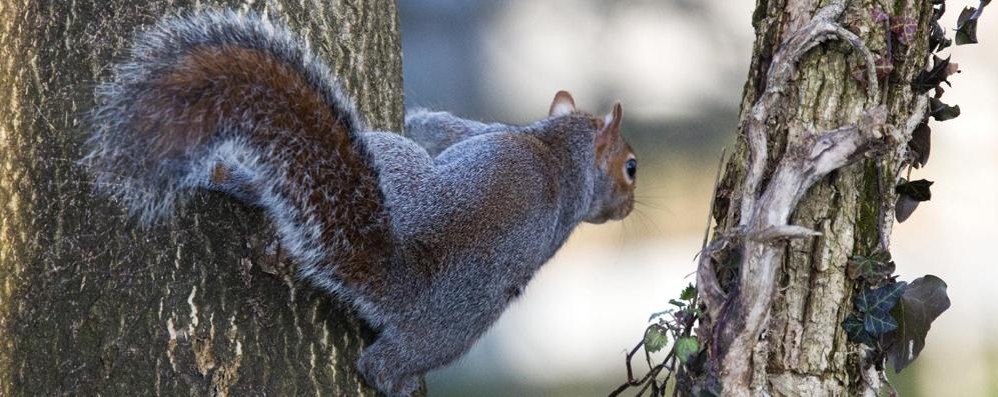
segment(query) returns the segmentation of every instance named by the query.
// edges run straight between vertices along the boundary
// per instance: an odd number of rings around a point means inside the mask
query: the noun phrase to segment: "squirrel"
[[[458,358],[483,334],[581,222],[597,223],[624,218],[633,208],[637,161],[632,148],[620,137],[621,107],[618,102],[605,117],[578,111],[569,92],[558,91],[544,119],[524,126],[466,120],[445,112],[414,110],[406,114],[404,135],[370,130],[326,64],[285,26],[258,14],[209,10],[168,17],[136,36],[129,52],[109,80],[99,85],[83,163],[93,173],[96,189],[118,201],[145,225],[170,215],[179,201],[195,189],[218,190],[267,213],[300,278],[349,304],[379,335],[361,354],[356,367],[367,382],[388,395],[407,396],[419,391],[423,374]]]

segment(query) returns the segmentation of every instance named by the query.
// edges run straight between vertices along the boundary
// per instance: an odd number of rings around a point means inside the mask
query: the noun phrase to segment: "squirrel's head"
[[[622,106],[617,102],[606,116],[589,116],[597,127],[593,143],[595,150],[595,182],[592,202],[584,221],[597,224],[612,220],[621,220],[630,213],[634,205],[634,191],[636,185],[637,161],[633,148],[621,137],[620,126],[622,115]],[[548,116],[555,117],[576,113],[574,101],[571,95],[565,91],[559,91],[552,102]]]

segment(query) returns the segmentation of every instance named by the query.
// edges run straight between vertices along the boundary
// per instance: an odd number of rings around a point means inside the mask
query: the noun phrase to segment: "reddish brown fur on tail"
[[[150,83],[148,103],[139,108],[149,113],[136,115],[135,130],[153,137],[154,149],[160,153],[172,153],[181,149],[194,147],[222,127],[220,122],[236,120],[243,125],[257,127],[255,132],[300,131],[310,136],[341,140],[340,145],[347,145],[349,139],[343,124],[334,118],[329,105],[311,85],[303,79],[300,73],[285,65],[272,55],[259,50],[228,45],[196,47],[180,58],[172,69]]]
[[[225,128],[247,129],[242,132],[262,150],[271,152],[291,166],[284,171],[294,189],[285,189],[284,194],[300,208],[315,208],[314,216],[322,218],[323,230],[322,241],[331,245],[330,259],[318,265],[332,267],[345,284],[379,290],[383,287],[380,263],[390,251],[380,193],[375,176],[365,171],[371,168],[354,143],[345,123],[337,118],[331,104],[296,70],[284,64],[273,55],[260,50],[230,45],[197,47],[179,58],[175,66],[152,82],[148,102],[142,106],[149,113],[137,115],[134,130],[152,137],[153,151],[161,155],[174,155],[204,143]],[[340,189],[337,202],[332,204],[327,193],[331,189]],[[214,177],[226,178],[225,170],[216,170]]]

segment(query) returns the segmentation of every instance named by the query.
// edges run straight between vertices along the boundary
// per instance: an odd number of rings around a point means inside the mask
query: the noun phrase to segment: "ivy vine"
[[[880,250],[864,255],[854,255],[847,263],[847,277],[855,283],[853,309],[840,324],[849,341],[867,346],[865,361],[882,370],[888,362],[898,373],[916,359],[924,347],[927,334],[933,321],[950,306],[946,283],[936,276],[926,275],[910,282],[900,281],[895,273],[896,265],[888,251]],[[707,351],[696,336],[696,327],[702,315],[702,305],[698,300],[696,288],[691,284],[680,293],[679,298],[668,301],[672,308],[652,314],[642,340],[626,354],[627,381],[609,394],[615,396],[632,387],[639,387],[638,396],[650,391],[652,396],[663,395],[674,373],[703,371]],[[931,94],[924,118],[913,131],[904,163],[908,168],[909,178],[912,168],[924,167],[928,161],[931,145],[930,118],[940,122],[959,117],[960,107],[943,102],[943,83],[950,87],[949,76],[960,72],[959,66],[948,57],[943,58],[936,53],[950,46],[978,43],[977,26],[984,9],[992,0],[980,0],[978,7],[964,7],[958,19],[954,39],[949,39],[938,20],[946,13],[945,0],[931,0],[933,5],[928,46],[932,56],[932,65],[917,75],[910,83],[915,94]],[[888,31],[886,54],[876,60],[877,78],[887,80],[893,71],[893,47],[914,45],[917,31],[917,21],[893,17],[881,9],[870,10],[870,16],[876,22],[884,23]],[[899,178],[894,190],[896,195],[895,216],[899,224],[908,219],[922,201],[930,201],[932,181]],[[632,366],[633,359],[642,348],[649,372],[636,378]],[[663,359],[653,362],[651,354],[668,348],[668,352]],[[718,395],[720,385],[715,385],[718,390],[699,390],[699,395]],[[862,81],[863,75],[854,73],[854,77]]]

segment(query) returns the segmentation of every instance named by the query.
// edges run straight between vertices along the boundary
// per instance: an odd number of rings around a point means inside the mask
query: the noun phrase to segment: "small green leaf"
[[[892,312],[892,316],[900,323],[896,332],[885,335],[886,354],[893,364],[895,371],[899,372],[917,358],[925,343],[925,339],[932,323],[940,314],[949,308],[950,302],[946,290],[948,285],[936,276],[927,275],[913,281],[906,290]]]
[[[646,330],[644,340],[645,350],[651,353],[657,352],[663,348],[668,344],[668,338],[667,329],[657,324],[651,324]]]
[[[692,337],[681,337],[676,342],[674,347],[676,355],[680,362],[685,364],[699,352],[699,344],[696,338]]]
[[[895,264],[890,259],[890,253],[883,251],[879,251],[867,256],[862,256],[858,255],[851,257],[847,263],[847,276],[853,280],[862,279],[870,284],[874,284],[884,279],[893,273],[895,269]]]
[[[686,303],[675,299],[670,299],[669,302],[669,304],[676,306],[679,308],[684,308],[686,305]]]
[[[864,315],[863,322],[863,326],[865,331],[874,336],[880,336],[897,328],[897,323],[891,316],[889,312],[874,312]]]
[[[846,317],[841,324],[846,333],[848,340],[858,343],[862,343],[870,346],[874,345],[875,340],[865,329],[864,322],[854,313]]]
[[[681,300],[689,301],[693,300],[696,296],[696,289],[691,282],[685,289],[681,292],[680,297]]]

